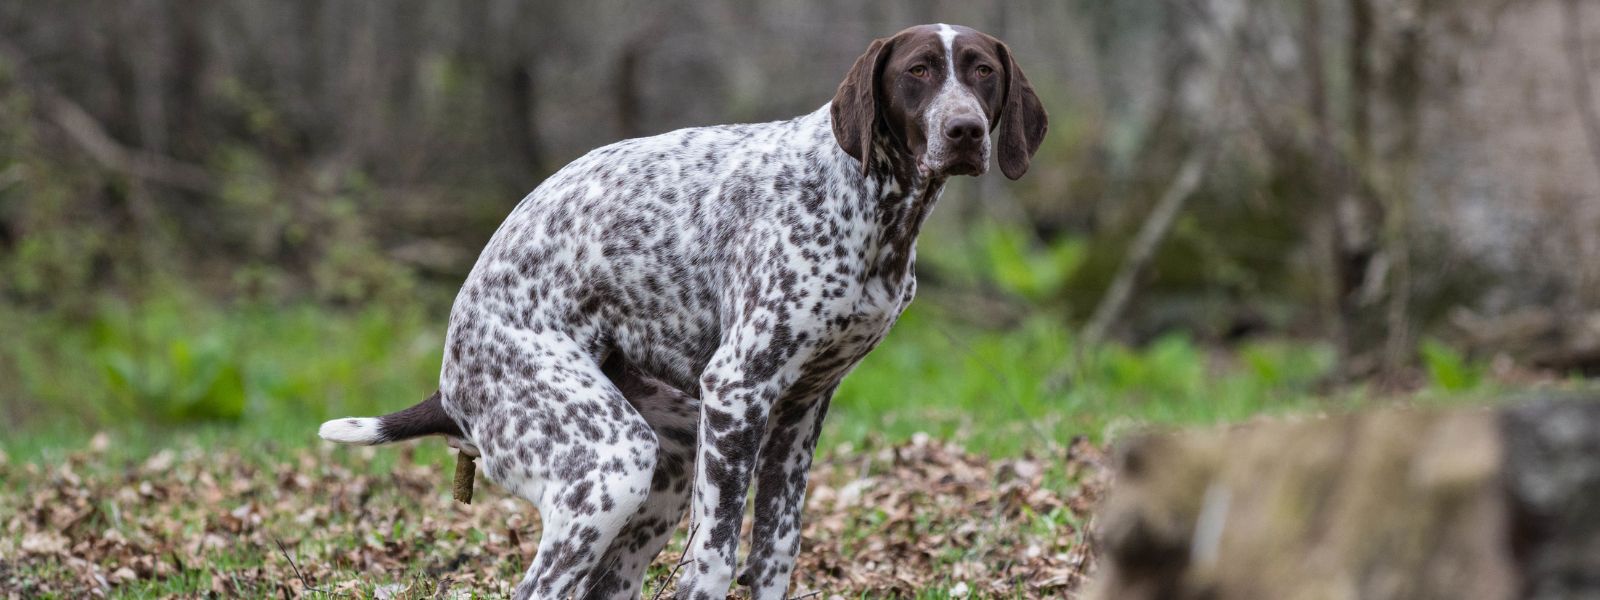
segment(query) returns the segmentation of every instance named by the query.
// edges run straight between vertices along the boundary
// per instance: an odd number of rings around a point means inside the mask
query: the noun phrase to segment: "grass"
[[[884,342],[842,385],[834,404],[838,419],[830,417],[831,439],[850,443],[873,431],[901,439],[921,430],[942,439],[957,439],[983,452],[1010,455],[1082,435],[1101,441],[1126,424],[1205,424],[1240,420],[1259,413],[1310,409],[1319,405],[1313,389],[1333,365],[1331,351],[1319,345],[1272,341],[1246,343],[1238,352],[1238,359],[1224,362],[1182,336],[1166,337],[1142,350],[1113,346],[1081,353],[1060,321],[1037,316],[1008,331],[992,331],[961,325],[935,308],[912,307]]]
[[[285,444],[311,443],[316,424],[329,417],[386,413],[412,404],[436,388],[445,316],[414,307],[341,310],[310,306],[239,305],[220,307],[168,298],[139,307],[110,302],[88,318],[26,313],[0,306],[0,366],[0,393],[5,397],[4,417],[26,425],[0,441],[0,449],[24,459],[106,430],[117,432],[133,449],[157,447],[175,430],[215,439],[273,439]],[[859,444],[869,433],[900,441],[918,432],[961,441],[976,450],[1005,457],[1084,434],[1098,441],[1128,423],[1196,424],[1235,421],[1261,413],[1326,407],[1313,391],[1332,364],[1331,352],[1321,345],[1279,341],[1249,342],[1224,358],[1176,335],[1140,349],[1113,346],[1080,355],[1061,321],[1037,315],[1006,331],[971,326],[931,303],[918,303],[907,312],[880,347],[845,380],[832,405],[823,445]],[[1455,364],[1452,382],[1464,379]]]
[[[5,417],[28,425],[4,441],[5,450],[26,457],[106,429],[124,435],[135,449],[160,444],[174,429],[222,439],[267,439],[310,444],[317,421],[330,416],[384,412],[413,404],[436,388],[444,329],[425,317],[422,308],[374,306],[350,312],[308,305],[286,307],[248,304],[220,307],[169,296],[137,307],[108,301],[88,317],[25,313],[0,306],[0,374],[0,395],[6,399]]]

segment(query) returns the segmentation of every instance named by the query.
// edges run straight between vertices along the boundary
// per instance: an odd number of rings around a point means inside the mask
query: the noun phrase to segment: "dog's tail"
[[[374,445],[406,440],[423,436],[440,434],[453,437],[461,437],[462,433],[459,427],[442,408],[440,392],[436,392],[425,400],[409,408],[379,417],[343,418],[328,421],[322,424],[318,435],[325,440],[347,444]]]

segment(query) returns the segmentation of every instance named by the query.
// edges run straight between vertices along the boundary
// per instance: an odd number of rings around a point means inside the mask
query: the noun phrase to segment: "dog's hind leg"
[[[472,374],[479,355],[492,364],[478,373],[494,373],[494,377],[460,377],[446,395],[467,412],[473,412],[472,440],[482,455],[483,472],[506,489],[536,504],[543,524],[538,550],[523,581],[514,588],[512,598],[567,598],[602,565],[602,556],[649,496],[657,460],[657,434],[590,357],[566,337],[543,336],[526,344],[500,344],[491,352],[471,353],[447,368],[447,373]]]
[[[605,364],[605,372],[616,383],[630,403],[655,431],[659,444],[656,467],[648,499],[613,542],[585,588],[584,598],[639,599],[643,590],[642,581],[645,571],[669,541],[687,511],[692,484],[699,408],[698,400],[673,387],[647,376],[617,359]]]

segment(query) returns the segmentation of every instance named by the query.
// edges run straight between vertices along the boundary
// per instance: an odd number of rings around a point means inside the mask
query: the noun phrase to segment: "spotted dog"
[[[1022,177],[1046,130],[1046,113],[1006,44],[970,28],[939,24],[913,27],[872,42],[847,74],[830,103],[807,115],[780,122],[692,128],[600,147],[561,169],[520,202],[487,245],[456,298],[450,319],[439,391],[419,405],[384,417],[338,419],[323,424],[320,436],[339,443],[378,444],[438,433],[468,454],[480,456],[485,476],[538,507],[543,526],[539,547],[514,598],[639,598],[645,569],[690,509],[694,534],[677,589],[678,598],[723,599],[732,583],[748,489],[755,485],[753,544],[738,579],[758,599],[784,598],[800,543],[802,500],[821,421],[839,381],[880,341],[915,294],[915,239],[949,176],[983,174],[990,163],[992,130],[998,166],[1008,178]]]

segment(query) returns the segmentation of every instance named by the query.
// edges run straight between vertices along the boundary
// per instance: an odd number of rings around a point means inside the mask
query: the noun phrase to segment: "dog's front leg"
[[[750,588],[754,600],[782,600],[787,598],[796,556],[800,550],[801,524],[805,493],[821,423],[838,382],[834,381],[813,389],[804,383],[791,386],[790,393],[773,408],[755,473],[755,518],[750,551],[738,582]]]
[[[741,526],[749,486],[772,406],[799,374],[816,336],[773,336],[771,328],[752,328],[733,330],[713,357],[702,378],[701,410],[692,515],[694,536],[689,545],[690,563],[685,566],[678,585],[678,599],[719,600],[725,597],[733,578]]]

